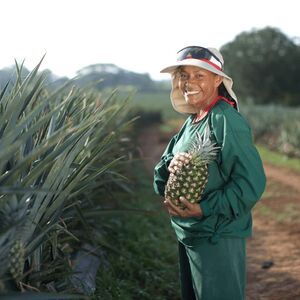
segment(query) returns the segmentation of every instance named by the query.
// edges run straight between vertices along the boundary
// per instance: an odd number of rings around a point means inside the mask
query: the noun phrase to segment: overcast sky
[[[296,0],[253,0],[249,1],[235,0],[205,0],[103,0],[6,0],[1,2],[1,15],[0,19],[1,31],[0,68],[6,67],[14,64],[14,59],[21,61],[25,58],[25,66],[31,70],[46,52],[46,56],[41,69],[49,68],[57,75],[71,77],[75,75],[77,70],[90,64],[103,63],[113,63],[123,68],[140,73],[149,73],[153,79],[167,78],[159,73],[160,69],[174,60],[177,51],[185,46],[192,45],[210,46],[218,48],[234,39],[241,32],[259,29],[269,26],[276,27],[289,37],[300,37],[300,22],[299,15],[300,1]]]

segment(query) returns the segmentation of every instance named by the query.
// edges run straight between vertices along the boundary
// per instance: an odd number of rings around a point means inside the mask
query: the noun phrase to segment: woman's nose
[[[194,77],[191,77],[187,78],[187,79],[185,83],[186,87],[187,86],[190,84],[194,83],[195,79],[194,81],[195,78]]]
[[[186,79],[186,83],[191,83],[195,81],[195,76],[190,76]]]

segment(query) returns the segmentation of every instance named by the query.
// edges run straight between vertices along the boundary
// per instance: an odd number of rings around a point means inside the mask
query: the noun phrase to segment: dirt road
[[[248,275],[247,300],[296,300],[300,299],[300,198],[300,175],[292,172],[288,170],[272,166],[268,164],[264,164],[267,177],[267,187],[262,199],[255,208],[253,213],[254,221],[254,232],[253,237],[248,240]],[[153,126],[145,129],[139,141],[147,170],[152,174],[154,165],[159,158],[167,142],[167,137],[162,137],[157,127]]]

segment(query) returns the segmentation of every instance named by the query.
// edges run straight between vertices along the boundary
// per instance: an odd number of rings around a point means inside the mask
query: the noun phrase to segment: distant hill
[[[79,77],[78,82],[79,85],[85,85],[94,82],[96,88],[100,89],[107,88],[113,88],[120,87],[124,89],[135,89],[142,92],[150,92],[161,91],[161,89],[167,88],[166,82],[162,81],[155,81],[150,78],[149,74],[145,73],[144,74],[138,73],[123,69],[113,64],[94,64],[83,68],[77,72]],[[96,83],[99,79],[102,82]]]
[[[157,92],[169,89],[169,81],[155,81],[150,78],[149,73],[142,74],[123,69],[113,64],[93,64],[80,69],[77,73],[76,85],[81,86],[91,85],[95,88],[101,90],[109,88],[118,88],[124,90],[135,90],[141,92]],[[2,89],[8,81],[14,82],[15,76],[15,66],[0,70],[0,88]],[[47,74],[47,82],[52,86],[56,87],[61,85],[70,78],[64,77],[60,77],[52,73],[51,70],[46,70]],[[28,76],[29,70],[24,67],[22,71],[23,76]]]

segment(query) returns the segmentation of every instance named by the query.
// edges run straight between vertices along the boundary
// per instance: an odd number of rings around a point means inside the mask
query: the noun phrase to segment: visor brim
[[[230,79],[230,77],[220,70],[219,70],[213,66],[208,63],[207,62],[196,59],[184,59],[186,60],[179,61],[172,65],[165,68],[160,71],[160,73],[169,73],[171,74],[175,72],[179,67],[184,66],[193,66],[205,69],[211,72]]]

